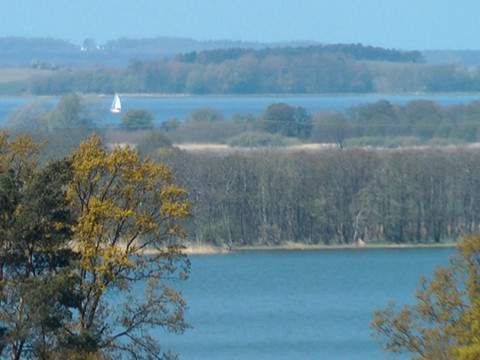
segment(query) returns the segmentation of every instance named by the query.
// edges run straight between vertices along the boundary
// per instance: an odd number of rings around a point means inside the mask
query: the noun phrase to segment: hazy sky
[[[269,42],[299,40],[313,40],[328,43],[360,43],[408,49],[480,49],[480,0],[258,0],[14,0],[0,0],[0,35],[56,37],[80,43],[84,38],[93,37],[99,42],[120,37],[143,37],[166,36],[189,37],[199,39],[224,39]]]

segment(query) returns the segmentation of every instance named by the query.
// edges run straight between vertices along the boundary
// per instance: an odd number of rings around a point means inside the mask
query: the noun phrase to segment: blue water
[[[411,303],[420,275],[430,275],[435,267],[446,264],[453,250],[449,249],[410,249],[400,250],[250,252],[227,255],[193,256],[191,278],[182,285],[184,295],[189,305],[187,320],[194,327],[182,335],[157,334],[164,346],[178,352],[182,359],[228,359],[249,360],[253,359],[278,360],[287,359],[366,360],[389,359],[393,357],[381,352],[377,343],[371,338],[369,326],[373,311],[386,305],[389,300],[396,299],[400,303]]]
[[[264,111],[271,103],[282,102],[297,106],[302,106],[312,113],[323,110],[344,110],[352,106],[377,101],[381,99],[385,99],[394,103],[402,104],[415,99],[425,99],[432,100],[444,105],[448,105],[466,103],[480,99],[480,94],[399,95],[365,94],[367,95],[302,95],[242,96],[219,96],[147,97],[122,96],[123,109],[147,109],[154,114],[156,122],[159,123],[169,118],[176,117],[180,119],[186,118],[192,111],[201,107],[211,107],[218,110],[228,117],[234,114],[252,114],[257,115]],[[121,115],[113,115],[108,111],[113,97],[99,96],[88,99],[100,123],[105,125],[116,124],[120,121]],[[8,117],[8,114],[20,106],[33,102],[37,98],[31,97],[0,97],[0,123]],[[53,104],[57,98],[41,98],[49,104]]]

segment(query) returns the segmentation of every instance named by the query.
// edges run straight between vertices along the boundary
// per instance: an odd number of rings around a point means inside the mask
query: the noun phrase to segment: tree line
[[[370,46],[364,46],[361,44],[329,44],[327,45],[313,45],[301,47],[269,47],[262,49],[235,48],[225,49],[217,49],[205,51],[195,51],[177,55],[176,59],[181,62],[198,63],[220,63],[229,60],[237,60],[244,56],[249,55],[259,58],[265,58],[269,56],[302,57],[300,56],[328,54],[335,53],[342,54],[350,58],[357,60],[403,62],[421,63],[425,61],[420,51],[403,51]]]
[[[313,129],[310,139],[315,142],[333,142],[340,143],[348,139],[363,138],[392,138],[397,137],[415,138],[420,142],[435,139],[447,139],[453,141],[475,142],[479,140],[478,133],[479,126],[480,102],[476,101],[466,104],[443,106],[430,100],[414,100],[403,105],[393,104],[384,100],[373,103],[360,105],[350,108],[344,113],[340,112],[322,113],[314,115],[313,121]]]
[[[478,91],[480,87],[480,72],[478,68],[468,68],[456,65],[424,64],[419,52],[404,52],[358,45],[328,45],[323,46],[272,48],[252,50],[246,49],[228,49],[189,53],[172,58],[133,61],[126,67],[98,67],[93,69],[61,70],[51,76],[33,79],[26,85],[27,91],[36,94],[60,94],[75,91],[90,93],[109,93],[118,92],[218,94],[295,93],[341,93],[398,92],[421,91],[433,92],[446,91]]]
[[[189,153],[175,150],[157,153],[158,159],[169,164],[182,185],[190,191],[194,215],[189,225],[192,240],[220,245],[272,245],[290,241],[312,244],[355,244],[360,240],[370,243],[435,243],[456,239],[462,235],[478,232],[480,224],[480,154],[474,150],[461,149],[451,150],[389,150],[379,151],[355,149],[339,150],[330,149],[312,152],[274,151],[253,151],[230,154],[208,153]]]
[[[399,147],[403,146],[456,144],[476,142],[480,140],[480,102],[476,101],[466,104],[444,106],[429,100],[416,100],[403,104],[394,104],[385,100],[376,102],[352,107],[344,111],[326,111],[310,114],[303,108],[281,103],[271,104],[259,116],[247,115],[236,115],[228,119],[214,109],[205,108],[197,109],[183,123],[173,118],[159,125],[166,136],[177,142],[200,142],[233,143],[239,146],[254,147],[262,144],[269,145],[267,134],[272,134],[283,137],[283,140],[293,139],[304,142],[336,144],[340,147],[355,146]]]
[[[227,118],[220,111],[210,108],[198,108],[183,119],[171,118],[156,125],[154,114],[144,109],[130,109],[122,115],[120,124],[106,128],[100,126],[104,114],[92,103],[77,94],[69,94],[61,97],[55,106],[38,102],[25,105],[12,112],[5,121],[5,126],[12,132],[28,132],[38,141],[49,141],[49,149],[57,148],[53,152],[64,155],[80,143],[82,138],[93,132],[100,134],[109,142],[117,141],[154,147],[163,147],[165,143],[214,143],[227,144],[233,147],[277,147],[307,143],[329,143],[342,147],[362,147],[366,146],[390,148],[420,146],[458,145],[480,141],[480,102],[444,106],[429,100],[416,100],[403,104],[395,104],[384,100],[352,107],[344,111],[324,111],[312,114],[302,107],[279,103],[270,104],[260,115],[246,115],[236,114]],[[150,131],[155,132],[154,136],[143,136]]]

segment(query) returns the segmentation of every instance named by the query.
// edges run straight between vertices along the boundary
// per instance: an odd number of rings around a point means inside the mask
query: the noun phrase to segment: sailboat
[[[110,111],[113,113],[120,113],[121,111],[121,103],[120,98],[118,94],[115,94],[114,99],[112,103]]]

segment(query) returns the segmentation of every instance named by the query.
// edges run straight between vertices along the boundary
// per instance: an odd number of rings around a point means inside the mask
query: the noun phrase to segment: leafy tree
[[[70,94],[61,97],[56,106],[49,110],[45,103],[35,102],[21,107],[11,114],[7,120],[8,129],[13,133],[29,134],[37,143],[45,143],[46,145],[40,154],[43,159],[60,159],[64,157],[77,146],[78,146],[82,139],[88,136],[93,130],[91,115],[82,97],[76,94]]]
[[[216,110],[211,108],[205,107],[207,108],[201,108],[197,109],[191,113],[189,117],[189,121],[198,122],[214,122],[223,121],[224,119],[222,114]]]
[[[32,142],[30,138],[23,136],[12,141],[4,134],[0,134],[0,318],[0,357],[9,354],[12,359],[29,358],[44,358],[45,351],[52,353],[58,351],[61,346],[59,339],[66,323],[71,319],[70,307],[72,300],[71,295],[63,291],[71,285],[66,270],[76,256],[68,247],[73,219],[65,197],[65,187],[70,178],[69,165],[64,161],[54,162],[43,168],[38,168],[36,159],[39,147]]]
[[[413,359],[422,360],[475,360],[480,358],[480,249],[480,236],[476,235],[464,239],[459,245],[459,255],[446,267],[437,269],[432,280],[422,278],[416,296],[416,303],[396,310],[394,304],[390,304],[387,308],[376,312],[371,325],[376,334],[383,343],[385,350],[394,353],[408,353],[414,355]]]
[[[0,134],[0,356],[16,360],[25,358],[58,359],[164,358],[157,342],[149,333],[151,328],[160,327],[180,333],[187,327],[184,318],[185,302],[173,286],[175,279],[183,279],[188,276],[189,264],[180,247],[175,245],[177,238],[184,236],[180,221],[189,215],[189,204],[184,190],[176,185],[168,168],[164,165],[141,160],[136,152],[129,148],[106,151],[97,136],[86,141],[68,158],[39,167],[37,159],[39,148],[28,136],[21,136],[11,141],[6,134]],[[137,296],[130,295],[134,288]]]
[[[173,131],[177,129],[180,125],[180,121],[176,118],[170,118],[160,124],[160,129],[166,132]]]
[[[21,129],[28,133],[38,142],[45,142],[47,145],[41,154],[44,158],[46,157],[60,159],[64,157],[76,147],[80,144],[81,140],[89,135],[93,130],[93,124],[90,113],[84,100],[79,94],[69,94],[61,97],[58,103],[53,109],[43,116],[43,121],[46,126],[40,129]]]
[[[87,127],[85,128],[91,127],[91,123],[88,118],[87,109],[80,95],[73,93],[62,96],[56,106],[46,117],[46,123],[48,130],[63,129],[73,129]]]
[[[304,138],[309,138],[312,127],[311,117],[303,107],[293,107],[283,103],[277,103],[269,106],[264,113],[261,120],[264,130],[271,133],[278,133],[284,136]]]
[[[131,109],[133,110],[128,110],[122,119],[122,127],[130,130],[150,128],[153,126],[153,115],[149,111],[141,109]]]
[[[46,110],[44,104],[39,101],[22,106],[18,108],[9,115],[6,121],[6,127],[13,131],[38,131],[44,128],[45,122]]]
[[[154,338],[147,331],[158,326],[171,331],[182,332],[187,326],[184,320],[185,301],[166,279],[185,278],[189,270],[189,264],[181,251],[181,247],[174,245],[174,239],[185,235],[178,221],[188,216],[190,206],[183,189],[175,185],[168,167],[148,160],[141,160],[136,152],[129,148],[117,148],[110,152],[104,150],[98,137],[92,137],[81,144],[71,157],[73,177],[68,190],[68,198],[77,217],[74,234],[80,259],[76,275],[79,279],[79,291],[82,295],[76,306],[78,317],[74,327],[74,339],[84,339],[91,347],[90,353],[95,350],[114,357],[127,356],[134,358],[160,358],[160,349]],[[129,295],[139,282],[145,292],[142,297]],[[117,299],[115,307],[110,306],[113,293]],[[77,341],[71,341],[70,346],[76,351]]]

